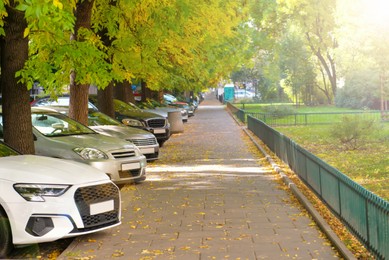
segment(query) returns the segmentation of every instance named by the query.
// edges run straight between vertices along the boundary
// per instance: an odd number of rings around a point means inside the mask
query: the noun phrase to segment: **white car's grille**
[[[107,183],[107,184],[85,187],[80,188],[75,192],[74,199],[84,224],[84,228],[82,229],[74,230],[74,232],[78,232],[83,231],[92,230],[100,228],[114,224],[119,222],[119,216],[120,202],[119,191],[117,187],[111,183]],[[93,215],[90,214],[90,206],[96,203],[105,202],[108,201],[113,201],[114,205],[113,210]]]
[[[146,139],[128,139],[128,141],[129,141],[136,145],[137,146],[144,146],[153,145],[157,144],[157,142],[156,138],[148,138]]]

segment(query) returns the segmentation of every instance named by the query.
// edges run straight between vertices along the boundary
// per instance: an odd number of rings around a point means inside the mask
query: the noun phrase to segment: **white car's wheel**
[[[11,231],[8,218],[2,209],[0,207],[0,258],[6,258],[8,254],[9,254],[13,247]]]

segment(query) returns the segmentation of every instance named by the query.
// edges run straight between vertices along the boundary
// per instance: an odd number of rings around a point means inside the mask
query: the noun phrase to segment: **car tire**
[[[7,216],[1,207],[0,208],[0,258],[6,258],[13,248],[12,236],[9,221]]]

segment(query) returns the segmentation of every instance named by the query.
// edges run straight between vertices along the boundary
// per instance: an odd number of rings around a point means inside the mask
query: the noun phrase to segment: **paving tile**
[[[178,135],[173,135],[160,150],[160,159],[148,165],[146,182],[138,185],[127,185],[122,190],[122,225],[112,229],[77,238],[71,245],[58,259],[140,259],[177,260],[240,259],[337,259],[336,252],[318,230],[311,226],[312,221],[300,207],[295,205],[289,193],[280,187],[279,176],[267,166],[260,166],[264,158],[258,158],[258,153],[252,153],[253,147],[243,139],[244,133],[217,100],[207,99],[201,105],[195,116],[184,123],[184,132]]]

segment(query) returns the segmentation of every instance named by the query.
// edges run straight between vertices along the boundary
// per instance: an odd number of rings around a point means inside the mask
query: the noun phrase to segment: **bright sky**
[[[381,27],[382,26],[383,26],[389,29],[389,1],[387,0],[362,0],[361,11],[363,21],[366,22],[366,25],[377,26]]]

